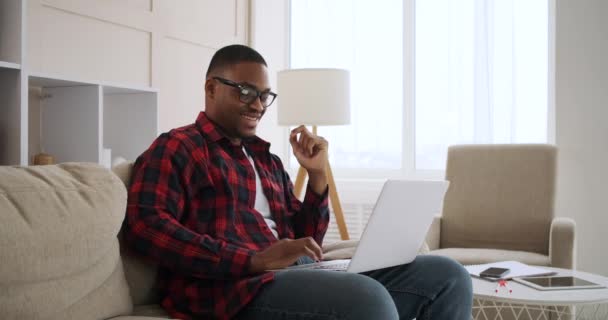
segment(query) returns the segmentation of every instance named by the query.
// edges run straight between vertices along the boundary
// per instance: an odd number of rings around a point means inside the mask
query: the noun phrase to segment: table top
[[[540,266],[542,268],[557,272],[556,276],[573,276],[600,284],[607,288],[595,289],[584,289],[552,290],[542,291],[511,280],[507,281],[506,287],[499,287],[498,282],[494,282],[475,277],[472,277],[473,281],[473,291],[475,298],[480,299],[522,304],[549,305],[568,305],[608,303],[608,278],[598,275],[590,273],[565,269]]]

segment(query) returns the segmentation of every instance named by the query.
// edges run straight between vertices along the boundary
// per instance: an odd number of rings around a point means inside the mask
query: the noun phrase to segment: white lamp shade
[[[278,86],[277,90],[279,106],[278,111],[278,125],[342,125],[350,123],[350,74],[348,70],[340,69],[291,69],[278,72]]]

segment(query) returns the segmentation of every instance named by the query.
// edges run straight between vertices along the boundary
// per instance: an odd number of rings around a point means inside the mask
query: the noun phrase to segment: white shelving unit
[[[22,111],[21,88],[21,72],[19,69],[5,68],[0,67],[0,165],[7,164],[21,164],[21,115]]]
[[[25,43],[22,41],[24,30],[26,3],[20,0],[2,0],[0,3],[0,68],[4,63],[21,65],[23,49],[21,44]]]
[[[22,148],[26,128],[22,128],[24,107],[23,94],[26,90],[24,86],[24,74],[21,69],[22,65],[24,24],[25,23],[24,14],[27,3],[17,0],[1,0],[0,5],[0,164],[22,164],[21,158],[24,154]],[[25,111],[27,111],[27,102],[25,102]]]
[[[107,151],[111,149],[111,158],[120,157],[133,160],[144,151],[158,134],[158,94],[157,89],[78,79],[70,79],[60,76],[30,72],[26,59],[25,11],[27,7],[26,0],[1,0],[0,5],[0,165],[30,165],[33,155],[43,151],[55,157],[56,162],[80,161],[104,164]],[[29,103],[37,107],[30,110]]]

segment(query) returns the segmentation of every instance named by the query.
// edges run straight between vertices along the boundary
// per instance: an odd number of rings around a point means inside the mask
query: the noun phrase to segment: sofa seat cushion
[[[119,179],[108,170],[95,164],[75,163],[67,163],[58,165],[23,167],[0,167],[0,249],[0,313],[3,319],[80,319],[91,318],[102,319],[132,313],[132,303],[120,256],[117,236],[124,218],[126,206],[126,191]]]
[[[107,320],[155,320],[164,319],[162,320],[171,319],[169,318],[163,317],[145,316],[118,316],[120,317],[115,317]]]
[[[131,296],[136,309],[138,305],[152,305],[160,303],[160,294],[156,284],[156,279],[158,268],[157,264],[134,253],[125,242],[122,231],[119,234],[119,239],[121,246],[121,255],[127,281],[131,290]],[[120,178],[124,184],[125,188],[128,188],[132,172],[133,162],[127,161],[122,161],[111,168],[114,174]]]
[[[132,315],[137,316],[142,316],[159,317],[163,318],[168,319],[170,318],[167,312],[158,304],[152,304],[148,305],[145,305],[135,306]]]
[[[529,265],[548,266],[550,265],[550,260],[549,256],[531,252],[491,249],[461,248],[447,248],[443,249],[433,250],[428,254],[434,255],[438,255],[450,257],[464,265],[481,264],[502,261],[507,261],[512,260],[521,262]]]
[[[142,320],[165,319],[172,319],[160,305],[156,304],[145,305],[135,306],[132,315],[128,316],[120,316],[108,320]]]

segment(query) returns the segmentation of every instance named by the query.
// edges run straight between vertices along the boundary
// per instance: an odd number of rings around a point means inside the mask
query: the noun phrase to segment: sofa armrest
[[[559,217],[561,218],[554,218],[551,225],[549,251],[549,255],[552,267],[556,267],[570,269],[575,269],[575,252],[576,248],[575,221],[572,219]]]
[[[440,215],[436,215],[438,216],[435,216],[426,236],[426,243],[427,243],[430,250],[436,250],[440,248],[440,237],[441,223],[441,219],[442,219]]]

